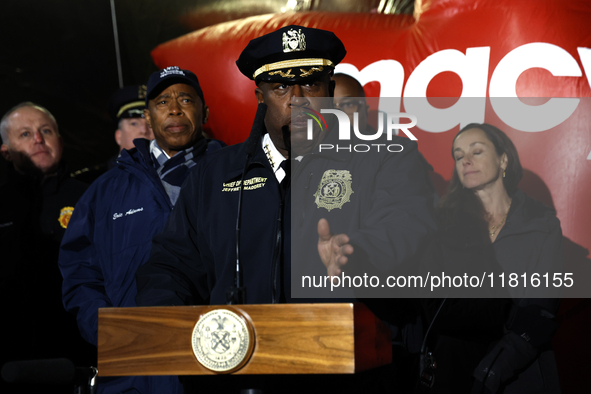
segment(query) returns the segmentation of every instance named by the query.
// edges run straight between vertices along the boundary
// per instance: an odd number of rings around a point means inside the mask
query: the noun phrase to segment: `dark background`
[[[119,150],[114,141],[114,125],[108,115],[107,108],[110,97],[119,88],[119,83],[110,0],[49,0],[4,0],[0,18],[0,111],[2,115],[13,106],[23,101],[32,101],[48,108],[56,118],[65,143],[64,156],[72,170],[105,161]],[[150,50],[158,44],[188,32],[189,28],[184,28],[175,20],[183,5],[190,2],[177,0],[162,2],[152,1],[116,0],[116,8],[118,23],[124,85],[143,84],[155,69],[149,54]]]
[[[118,151],[114,138],[115,126],[107,112],[109,98],[120,87],[110,0],[3,0],[0,4],[0,117],[13,106],[24,101],[33,101],[49,109],[55,116],[65,143],[64,156],[72,171],[105,162]],[[250,0],[114,0],[118,28],[123,85],[144,84],[155,68],[149,52],[159,44],[195,30],[214,24],[264,13],[283,12],[291,2],[293,11],[325,11],[393,13],[413,13],[413,0]],[[573,349],[588,349],[588,328],[590,300],[563,299],[563,312],[558,318],[563,324],[557,353],[562,363],[561,376],[564,393],[579,392],[586,383],[588,359],[572,360]],[[587,262],[588,251],[576,245],[567,245],[567,259]]]
[[[115,126],[107,113],[109,99],[119,87],[119,80],[114,33],[110,0],[3,0],[0,12],[0,117],[16,104],[25,101],[32,101],[49,109],[55,116],[65,143],[64,156],[72,171],[104,162],[118,152],[114,139]],[[214,24],[259,14],[287,11],[332,11],[351,12],[412,13],[414,0],[388,0],[379,8],[380,0],[277,0],[255,1],[233,0],[114,0],[120,51],[123,85],[144,84],[155,68],[149,52],[159,44],[195,30]]]

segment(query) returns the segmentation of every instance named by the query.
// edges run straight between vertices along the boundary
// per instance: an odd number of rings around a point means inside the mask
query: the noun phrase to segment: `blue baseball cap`
[[[197,77],[194,73],[188,70],[181,69],[177,66],[170,66],[155,72],[150,75],[147,85],[146,107],[148,107],[149,100],[151,100],[168,87],[175,84],[185,84],[193,87],[202,101],[203,105],[205,105],[204,96]]]

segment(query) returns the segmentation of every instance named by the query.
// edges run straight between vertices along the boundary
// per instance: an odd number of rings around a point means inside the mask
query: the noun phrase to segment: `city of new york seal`
[[[246,319],[231,311],[226,309],[216,309],[207,313],[201,317],[193,329],[192,342],[193,351],[198,361],[205,367],[216,372],[230,372],[242,366],[246,358],[250,356],[251,344],[251,337]]]

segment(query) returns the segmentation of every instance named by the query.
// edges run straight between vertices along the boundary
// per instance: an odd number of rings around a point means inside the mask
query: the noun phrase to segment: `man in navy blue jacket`
[[[145,117],[155,136],[155,140],[134,139],[135,149],[123,150],[115,167],[97,179],[79,201],[62,242],[59,263],[63,278],[63,302],[67,310],[76,314],[81,333],[88,342],[97,345],[98,309],[102,307],[135,307],[136,284],[135,275],[137,268],[147,261],[153,236],[162,229],[178,197],[181,185],[194,167],[205,155],[224,146],[218,141],[206,141],[202,135],[202,125],[207,121],[208,111],[197,77],[192,72],[173,66],[153,73],[148,82]],[[180,391],[178,377],[137,377],[106,379],[99,381],[98,393],[118,393],[134,389],[141,393],[175,393]]]
[[[288,26],[251,41],[236,63],[243,74],[257,83],[255,94],[261,111],[267,107],[264,119],[258,111],[251,134],[245,142],[207,156],[187,179],[175,208],[161,234],[155,236],[149,261],[137,271],[138,305],[166,305],[223,304],[237,301],[250,304],[292,302],[310,302],[310,299],[293,300],[291,276],[292,250],[295,240],[301,241],[297,264],[315,265],[312,270],[325,274],[336,263],[343,263],[341,252],[351,252],[349,266],[357,255],[368,257],[367,262],[373,265],[372,256],[378,256],[394,265],[407,261],[418,250],[421,243],[435,228],[431,213],[433,196],[427,184],[415,142],[402,138],[394,141],[404,146],[404,152],[372,158],[370,165],[379,173],[371,178],[355,172],[364,161],[363,155],[349,154],[342,157],[313,153],[321,142],[335,138],[337,134],[315,128],[314,139],[306,140],[306,119],[293,115],[292,111],[319,111],[321,103],[331,106],[334,84],[329,77],[346,52],[342,42],[331,32],[298,26]],[[230,388],[263,388],[269,392],[314,392],[328,387],[314,384],[326,382],[324,376],[313,382],[309,376],[304,380],[263,378],[231,383],[241,376],[204,377],[185,380],[186,392],[223,391]],[[318,206],[314,196],[331,170],[352,175],[353,194],[340,200],[344,215],[334,215],[340,208]],[[236,289],[236,225],[238,214],[241,218],[240,247],[240,276],[245,292]],[[330,392],[359,391],[349,378],[330,379]],[[363,392],[384,392],[380,384],[386,381],[366,379]],[[242,192],[241,214],[237,203]],[[384,182],[384,188],[376,187],[377,181]],[[288,160],[291,150],[294,154],[296,160]],[[322,227],[316,231],[322,217]],[[376,242],[381,238],[389,242]]]

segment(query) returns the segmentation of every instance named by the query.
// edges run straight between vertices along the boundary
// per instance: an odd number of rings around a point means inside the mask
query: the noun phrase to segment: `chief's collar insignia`
[[[283,41],[283,52],[286,53],[306,50],[306,44],[304,32],[303,34],[300,29],[296,31],[296,30],[292,28],[288,31],[283,33],[282,39]]]
[[[266,155],[273,169],[275,168],[275,164],[270,150],[269,143],[265,144],[264,149]]]
[[[347,170],[328,170],[325,171],[314,195],[317,208],[326,208],[329,212],[333,209],[341,209],[344,204],[350,201],[350,196],[354,193],[352,189],[352,178],[351,173]]]

